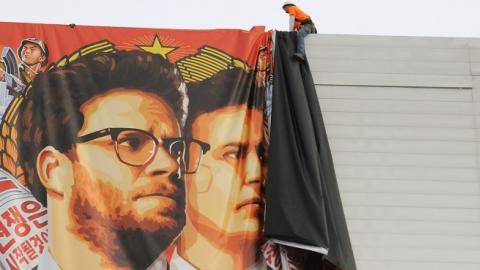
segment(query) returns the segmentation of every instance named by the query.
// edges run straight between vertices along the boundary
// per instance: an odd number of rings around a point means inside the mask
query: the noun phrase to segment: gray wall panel
[[[315,72],[319,71],[330,72],[361,73],[399,74],[422,74],[445,75],[470,75],[471,70],[469,62],[420,62],[417,60],[375,60],[367,59],[363,60],[339,59],[323,59],[321,58],[315,61],[311,61],[311,70]]]
[[[459,115],[465,115],[472,116],[474,105],[470,102],[446,102],[424,101],[419,102],[417,101],[396,101],[386,100],[382,102],[367,100],[345,99],[329,99],[322,107],[322,111],[341,112],[352,112],[367,113],[371,112],[382,113],[393,113],[416,114],[452,115],[456,116]]]
[[[306,40],[307,53],[326,127],[355,256],[359,270],[429,270],[458,269],[467,270],[480,269],[480,43],[480,39],[335,35],[311,35]]]
[[[444,88],[423,88],[417,87],[413,88],[403,87],[354,86],[330,85],[323,85],[317,84],[316,89],[318,97],[322,99],[330,98],[343,99],[355,99],[360,100],[364,99],[371,100],[408,100],[419,101],[423,100],[428,101],[467,102],[472,103],[472,89]]]
[[[317,61],[321,61],[326,59],[367,60],[375,61],[376,60],[389,60],[412,61],[416,62],[420,61],[443,62],[470,62],[470,57],[469,52],[462,48],[458,49],[446,49],[424,48],[414,48],[377,47],[374,49],[367,47],[341,46],[323,46],[319,45],[315,46],[315,50],[308,51],[308,55],[310,62]]]
[[[364,166],[342,165],[336,164],[335,167],[339,182],[346,178],[369,179],[381,179],[404,180],[416,180],[420,181],[424,180],[431,181],[435,181],[478,182],[478,168],[454,168],[446,167],[448,168],[428,167],[412,167],[404,166],[406,167],[383,166],[379,165],[371,166]]]
[[[312,71],[312,74],[315,84],[326,85],[339,85],[374,86],[412,87],[423,88],[421,87],[440,88],[472,88],[472,81],[471,76],[453,75],[435,75],[401,74],[364,73],[331,72]]]
[[[380,47],[397,48],[430,48],[434,49],[443,48],[448,48],[463,49],[472,46],[479,47],[479,41],[465,38],[451,38],[429,37],[406,37],[384,36],[338,35],[333,35],[323,34],[321,35],[311,35],[307,37],[307,48],[319,46],[358,46],[369,47],[373,49]]]
[[[360,139],[356,138],[352,139],[332,138],[329,139],[331,150],[337,152],[361,152],[390,153],[396,153],[400,154],[404,153],[417,154],[444,154],[448,155],[453,154],[476,155],[476,142],[444,141],[439,141],[391,140],[387,139],[383,140],[369,139]]]
[[[344,191],[344,195],[343,206],[381,206],[404,207],[420,207],[431,208],[435,207],[448,208],[480,208],[480,197],[478,194],[468,195],[463,194],[461,189],[456,191],[461,194],[454,194],[449,192],[437,193],[434,194],[428,193],[407,194],[398,192],[396,193],[383,191],[379,192],[370,191],[366,192],[352,191],[353,192]],[[407,237],[407,241],[412,239]],[[452,185],[449,181],[447,184]],[[436,181],[437,184],[442,184]]]
[[[451,127],[458,128],[468,128],[472,129],[478,119],[471,115],[437,115],[427,114],[387,113],[365,112],[350,112],[328,111],[322,111],[325,123],[329,125],[369,126],[391,126],[414,127],[430,127],[447,128]],[[325,102],[321,100],[320,102],[326,107]]]

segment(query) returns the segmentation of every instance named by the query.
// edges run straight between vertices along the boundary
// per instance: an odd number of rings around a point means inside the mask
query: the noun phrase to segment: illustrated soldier
[[[24,84],[29,84],[48,62],[49,51],[47,46],[45,42],[39,39],[35,38],[28,38],[21,41],[20,45],[17,52],[21,62],[19,66],[20,74],[20,78]]]
[[[22,40],[18,49],[17,54],[21,61],[18,65],[13,50],[8,47],[3,48],[2,52],[2,56],[0,60],[0,81],[5,81],[10,95],[16,95],[22,92],[26,87],[45,66],[47,65],[49,52],[47,45],[42,40],[35,38],[29,38]]]

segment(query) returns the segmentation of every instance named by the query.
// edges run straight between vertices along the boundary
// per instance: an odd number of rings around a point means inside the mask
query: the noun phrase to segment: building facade
[[[480,39],[330,35],[309,35],[306,40],[307,54],[321,107],[331,148],[341,195],[358,270],[439,270],[456,269],[469,270],[480,269],[480,79]]]

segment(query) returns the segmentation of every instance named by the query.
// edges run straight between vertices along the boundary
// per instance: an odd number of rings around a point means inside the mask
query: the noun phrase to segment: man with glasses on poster
[[[186,141],[180,132],[186,109],[182,108],[185,86],[175,66],[160,56],[138,51],[120,52],[84,56],[65,66],[38,75],[19,113],[17,124],[21,165],[24,170],[27,186],[38,200],[49,209],[49,256],[43,256],[38,269],[55,269],[56,265],[61,269],[168,269],[167,263],[161,254],[180,233],[185,223],[185,189],[182,174],[194,172],[197,164],[184,162],[186,147],[201,144],[202,151],[188,154],[188,159],[199,161],[202,154],[208,150],[208,145],[198,141]]]
[[[262,109],[263,91],[255,88],[253,73],[246,72],[242,69],[237,68],[229,70],[221,71],[207,80],[189,85],[189,117],[186,124],[185,132],[187,136],[210,144],[210,149],[201,159],[196,173],[186,175],[187,195],[187,223],[177,242],[170,264],[171,270],[215,269],[230,270],[258,270],[267,268],[258,253],[258,248],[262,239],[261,233],[263,209],[263,200],[261,195],[263,144],[263,113]],[[200,157],[201,148],[191,146],[188,153],[197,153],[187,159]]]

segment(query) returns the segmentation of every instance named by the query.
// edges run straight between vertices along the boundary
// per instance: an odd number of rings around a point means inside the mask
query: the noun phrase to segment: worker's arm
[[[294,31],[295,16],[291,15],[289,17],[289,31]]]

